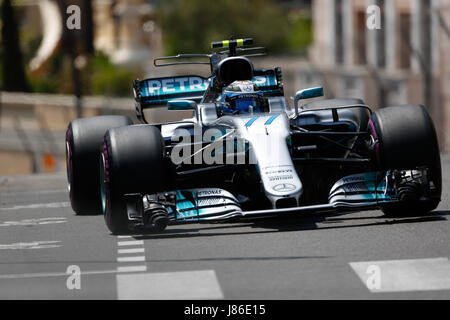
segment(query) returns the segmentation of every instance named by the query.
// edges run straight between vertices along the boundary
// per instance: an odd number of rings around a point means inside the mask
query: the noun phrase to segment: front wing
[[[135,203],[128,203],[128,215],[130,220],[135,220],[137,224],[146,225],[140,217],[152,214],[151,209],[154,204],[162,205],[166,208],[169,219],[169,224],[204,223],[224,222],[249,218],[255,218],[281,216],[304,213],[322,213],[369,210],[378,208],[383,204],[398,202],[395,185],[392,180],[390,172],[381,171],[357,174],[345,177],[336,182],[330,191],[328,203],[316,205],[248,211],[242,211],[239,200],[228,191],[217,188],[205,188],[181,190],[166,193],[163,198],[157,196],[141,195],[127,195],[128,202],[132,202],[138,199],[143,199],[142,209],[137,211]]]

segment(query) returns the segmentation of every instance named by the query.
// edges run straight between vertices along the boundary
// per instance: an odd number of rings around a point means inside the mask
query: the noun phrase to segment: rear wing
[[[143,80],[134,80],[133,83],[134,94],[136,103],[136,109],[137,117],[145,121],[143,114],[144,109],[165,105],[168,101],[177,99],[192,100],[200,102],[208,88],[211,78],[206,78],[194,75],[156,78],[151,78]],[[277,96],[284,95],[281,71],[281,68],[274,68],[270,69],[260,69],[254,70],[253,82],[258,85],[259,90],[262,91],[264,96]]]
[[[159,105],[167,103],[167,101],[175,99],[184,99],[200,101],[207,89],[210,80],[199,76],[190,75],[186,76],[182,76],[158,78],[152,78],[137,82],[137,88],[139,95],[141,104],[144,109],[155,105]]]

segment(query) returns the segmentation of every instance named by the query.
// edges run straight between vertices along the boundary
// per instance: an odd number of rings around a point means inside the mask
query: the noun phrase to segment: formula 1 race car
[[[154,66],[186,64],[208,64],[212,72],[209,78],[192,75],[135,80],[133,84],[137,116],[144,124],[134,125],[128,116],[98,116],[73,120],[68,127],[66,137],[67,173],[72,207],[77,215],[103,213],[107,227],[114,235],[142,228],[163,231],[167,225],[197,222],[221,222],[257,217],[285,216],[295,213],[312,212],[323,213],[380,209],[387,215],[402,216],[426,214],[436,208],[440,200],[442,190],[440,155],[435,128],[427,111],[422,105],[405,105],[382,108],[373,112],[361,99],[317,99],[301,104],[304,100],[324,96],[322,87],[301,90],[296,93],[291,108],[284,95],[281,68],[255,69],[249,58],[265,54],[263,47],[250,47],[252,38],[212,42],[213,54],[184,54],[154,59]],[[193,110],[193,117],[176,122],[148,124],[143,111],[166,103],[169,110]]]

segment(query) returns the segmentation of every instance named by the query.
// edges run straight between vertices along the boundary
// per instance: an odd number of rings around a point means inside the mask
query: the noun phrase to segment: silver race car
[[[255,69],[249,58],[265,54],[262,47],[251,47],[252,38],[212,42],[212,54],[185,54],[154,59],[155,67],[183,64],[208,64],[212,74],[208,78],[192,75],[135,80],[133,84],[137,116],[144,124],[133,124],[128,116],[99,116],[73,120],[68,127],[66,137],[67,173],[72,207],[77,215],[103,213],[107,227],[114,235],[138,229],[164,230],[167,225],[188,223],[219,222],[258,217],[285,216],[307,212],[323,213],[379,209],[388,215],[404,216],[426,214],[437,207],[441,196],[441,171],[439,147],[433,123],[425,108],[420,105],[405,105],[382,108],[374,112],[360,99],[312,99],[323,96],[323,87],[298,90],[290,106],[284,94],[281,68]],[[147,123],[144,110],[166,104],[169,110],[193,110],[193,117],[170,123]]]

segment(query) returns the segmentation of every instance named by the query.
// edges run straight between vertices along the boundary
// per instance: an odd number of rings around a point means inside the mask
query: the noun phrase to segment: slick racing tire
[[[70,122],[66,132],[66,162],[68,183],[71,205],[74,211],[77,215],[98,214],[102,213],[100,197],[100,190],[99,177],[100,173],[99,160],[99,149],[101,145],[104,134],[110,128],[132,125],[132,120],[126,116],[110,115],[112,116],[99,116],[76,119]]]
[[[129,222],[124,194],[134,193],[149,194],[163,191],[167,182],[166,166],[164,158],[164,143],[160,131],[152,125],[135,125],[127,127],[115,128],[107,131],[104,138],[101,155],[101,188],[102,208],[107,227],[114,234],[129,233]]]
[[[395,216],[411,216],[425,214],[435,209],[440,201],[442,189],[442,179],[440,155],[436,132],[431,118],[425,108],[420,105],[404,105],[380,109],[373,113],[369,125],[376,142],[375,149],[376,157],[379,167],[383,170],[395,170],[404,175],[398,179],[397,190],[400,203],[382,206],[382,210],[386,215]]]

